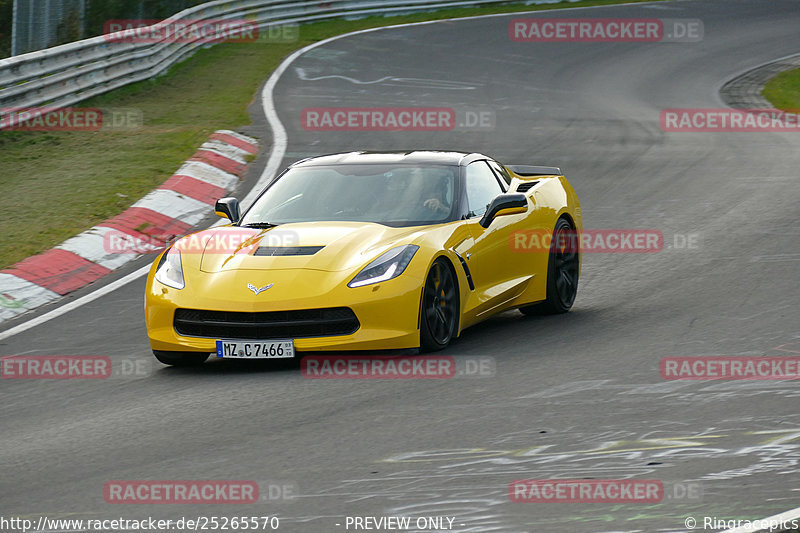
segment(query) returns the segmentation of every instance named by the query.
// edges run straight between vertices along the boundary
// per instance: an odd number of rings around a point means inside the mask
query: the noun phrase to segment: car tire
[[[520,308],[521,312],[526,315],[546,315],[566,313],[571,309],[577,293],[580,259],[579,249],[575,237],[575,229],[568,219],[561,217],[557,221],[554,229],[549,252],[547,280],[547,296],[544,301]]]
[[[206,361],[210,354],[209,353],[195,352],[178,352],[153,350],[154,356],[163,364],[172,366],[185,367],[197,366],[201,365]]]
[[[456,335],[458,327],[460,312],[458,285],[457,279],[450,263],[442,258],[438,258],[433,264],[427,275],[421,298],[420,327],[420,352],[440,351],[446,347]]]

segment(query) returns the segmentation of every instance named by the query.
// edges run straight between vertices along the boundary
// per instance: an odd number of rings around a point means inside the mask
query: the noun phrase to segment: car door
[[[494,219],[488,228],[483,228],[479,223],[489,204],[496,196],[505,192],[505,188],[486,160],[479,160],[466,165],[464,177],[468,210],[466,224],[471,238],[459,252],[465,259],[470,270],[475,287],[467,301],[464,311],[471,318],[480,319],[482,315],[522,293],[530,279],[530,273],[525,272],[519,254],[514,253],[510,245],[513,232],[521,228],[526,217],[525,213],[501,216]]]

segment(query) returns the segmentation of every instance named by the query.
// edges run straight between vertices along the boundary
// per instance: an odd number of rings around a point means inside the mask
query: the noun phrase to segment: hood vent
[[[292,247],[259,247],[253,256],[307,256],[314,255],[325,246],[294,246]]]

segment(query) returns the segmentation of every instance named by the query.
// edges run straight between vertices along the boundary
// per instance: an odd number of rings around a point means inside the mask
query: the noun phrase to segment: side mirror
[[[492,200],[479,223],[484,228],[488,228],[491,223],[496,217],[527,212],[528,202],[527,197],[523,194],[515,193],[513,194],[503,194],[499,195]]]
[[[238,200],[233,197],[226,197],[221,199],[216,202],[215,209],[216,214],[221,217],[227,218],[234,224],[240,219],[240,210]]]

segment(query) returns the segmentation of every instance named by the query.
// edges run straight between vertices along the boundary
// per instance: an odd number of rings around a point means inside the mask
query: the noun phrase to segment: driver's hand
[[[427,208],[434,211],[447,211],[446,207],[443,205],[441,201],[436,198],[432,198],[425,201],[423,205]]]

